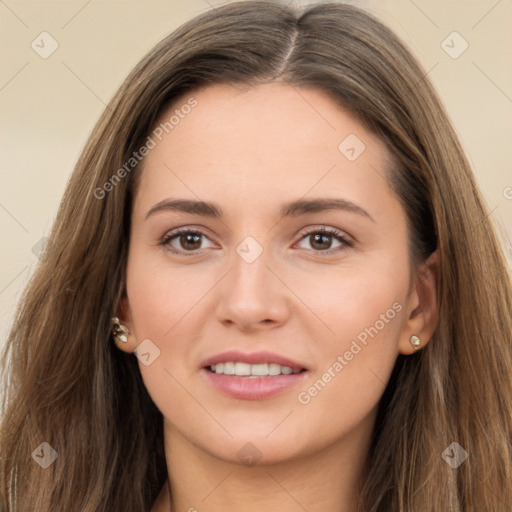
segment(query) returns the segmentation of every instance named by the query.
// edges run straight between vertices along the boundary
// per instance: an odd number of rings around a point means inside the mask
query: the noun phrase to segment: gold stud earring
[[[415,350],[416,350],[420,347],[421,343],[421,339],[417,336],[416,335],[412,335],[410,339],[410,342],[414,349]]]
[[[129,334],[129,329],[120,322],[119,318],[113,316],[111,320],[112,322],[112,334],[115,340],[123,343],[127,343],[128,339],[127,335]]]

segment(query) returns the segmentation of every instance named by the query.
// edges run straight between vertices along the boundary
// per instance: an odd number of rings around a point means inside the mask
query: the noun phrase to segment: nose
[[[292,294],[278,277],[273,265],[265,251],[254,261],[249,263],[237,254],[234,254],[232,268],[218,289],[218,304],[216,308],[216,314],[219,321],[227,326],[235,326],[244,331],[258,331],[275,328],[286,323],[290,315]]]

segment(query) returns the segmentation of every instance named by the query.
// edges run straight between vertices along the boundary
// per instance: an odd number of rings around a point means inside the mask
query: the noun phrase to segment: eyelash
[[[347,247],[352,247],[356,244],[342,232],[334,228],[326,227],[318,227],[302,233],[299,243],[313,234],[319,234],[332,236],[338,240],[342,245],[333,249],[323,250],[318,250],[310,249],[308,250],[321,255],[330,255],[340,251]],[[188,234],[202,236],[208,238],[207,235],[200,231],[188,228],[181,228],[165,235],[159,244],[167,248],[166,249],[175,254],[187,256],[193,256],[201,253],[195,250],[191,251],[177,250],[170,246],[170,241],[184,234]]]

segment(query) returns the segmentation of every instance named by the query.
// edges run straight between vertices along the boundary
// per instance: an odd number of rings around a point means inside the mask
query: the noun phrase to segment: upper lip
[[[213,356],[205,360],[201,364],[202,367],[209,367],[218,363],[235,362],[239,362],[251,364],[256,364],[273,363],[289,367],[293,370],[299,370],[306,369],[305,366],[293,360],[279,354],[268,351],[261,351],[249,353],[241,352],[237,350],[229,350]]]

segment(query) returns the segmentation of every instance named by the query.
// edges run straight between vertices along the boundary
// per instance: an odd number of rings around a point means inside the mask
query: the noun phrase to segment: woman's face
[[[408,340],[414,334],[425,336],[424,318],[418,311],[422,296],[411,277],[405,212],[385,180],[389,158],[384,145],[323,93],[276,82],[242,90],[231,86],[211,86],[185,98],[162,116],[162,126],[153,130],[133,208],[126,291],[122,315],[132,334],[122,350],[136,351],[146,389],[166,419],[166,428],[177,438],[227,461],[276,461],[306,455],[338,443],[348,443],[370,434],[378,404],[398,354],[414,352]]]

